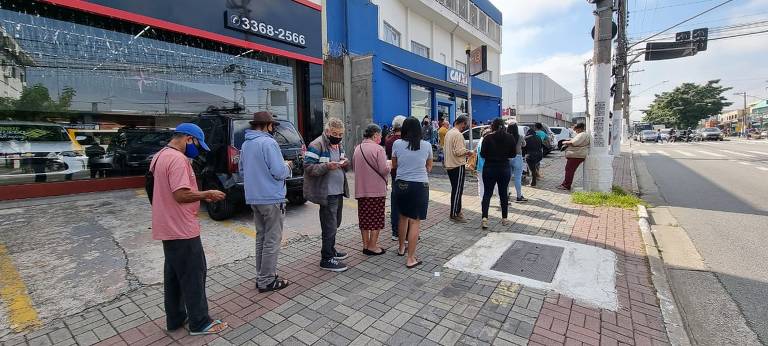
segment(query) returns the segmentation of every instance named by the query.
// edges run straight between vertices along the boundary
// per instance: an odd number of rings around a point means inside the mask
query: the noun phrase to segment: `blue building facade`
[[[326,2],[325,9],[327,13],[327,38],[332,54],[348,53],[353,56],[372,55],[373,91],[372,95],[373,121],[379,124],[390,124],[393,117],[397,115],[413,115],[420,119],[428,114],[433,121],[443,118],[452,122],[456,115],[465,112],[467,95],[466,76],[463,72],[383,41],[379,39],[378,24],[378,6],[367,0],[338,0]],[[472,77],[472,107],[473,119],[479,122],[485,122],[501,115],[501,104],[502,90],[500,86]],[[501,23],[501,13],[486,0],[473,0],[476,6],[485,8],[487,13],[492,13],[498,23]],[[413,105],[420,102],[426,103],[421,112]]]

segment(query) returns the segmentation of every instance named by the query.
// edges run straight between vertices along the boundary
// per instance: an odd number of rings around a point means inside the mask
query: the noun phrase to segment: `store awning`
[[[383,62],[384,65],[402,74],[406,77],[410,79],[430,84],[446,91],[454,90],[462,92],[466,94],[467,90],[466,86],[453,83],[422,74],[418,72],[387,63]],[[499,96],[486,93],[477,90],[473,90],[472,94],[482,96],[500,98]]]

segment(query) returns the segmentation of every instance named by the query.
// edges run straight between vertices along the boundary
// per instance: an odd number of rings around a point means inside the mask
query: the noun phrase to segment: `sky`
[[[574,94],[574,112],[585,110],[583,63],[593,55],[593,42],[589,32],[594,24],[593,5],[584,0],[490,0],[503,14],[503,27],[501,69],[502,73],[525,72],[543,72]],[[630,78],[632,97],[630,104],[632,120],[641,120],[642,113],[659,93],[669,91],[685,82],[703,83],[713,79],[721,79],[721,85],[733,87],[726,95],[734,104],[726,109],[743,108],[743,97],[732,95],[737,92],[747,92],[747,103],[768,99],[768,33],[735,38],[718,40],[708,42],[708,49],[692,57],[670,60],[645,62],[642,57],[631,68]],[[719,4],[725,0],[627,0],[629,12],[628,34],[630,41],[645,38]],[[735,0],[667,32],[671,33],[705,27],[710,28],[710,37],[717,35],[728,36],[747,32],[768,30],[768,0]],[[738,31],[716,33],[711,30],[739,24],[762,22]]]

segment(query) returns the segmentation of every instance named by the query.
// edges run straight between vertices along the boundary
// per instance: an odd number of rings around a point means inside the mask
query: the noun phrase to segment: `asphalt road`
[[[646,144],[633,143],[634,159],[642,161],[653,179],[663,200],[688,234],[707,265],[720,281],[727,292],[736,303],[747,321],[748,326],[757,334],[763,344],[768,344],[768,254],[768,161],[768,141],[745,141],[735,140],[722,142]]]

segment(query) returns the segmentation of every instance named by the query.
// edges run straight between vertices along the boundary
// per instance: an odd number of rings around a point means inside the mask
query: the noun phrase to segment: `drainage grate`
[[[491,268],[493,270],[545,282],[551,282],[558,267],[564,248],[562,247],[541,244],[518,240],[509,247]]]

